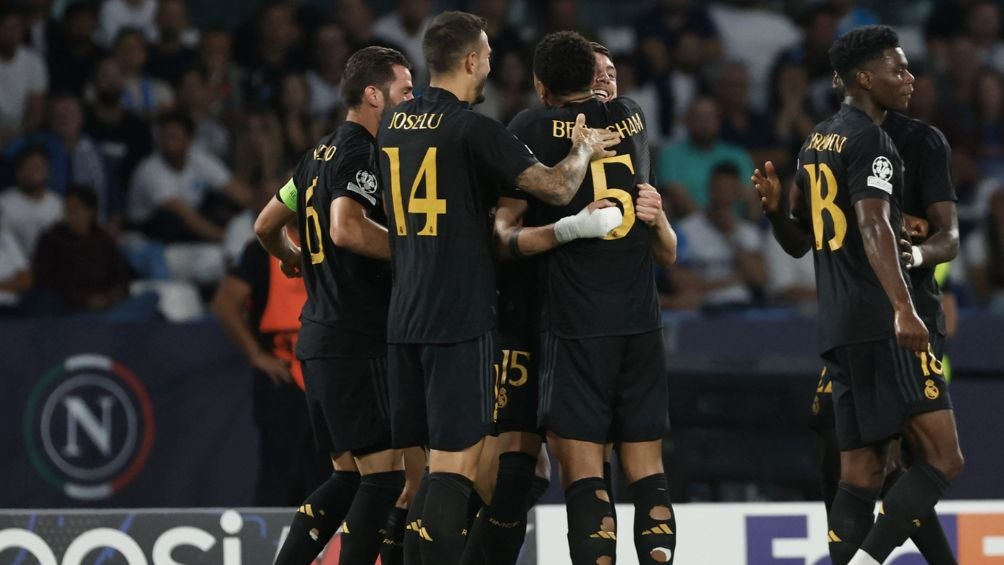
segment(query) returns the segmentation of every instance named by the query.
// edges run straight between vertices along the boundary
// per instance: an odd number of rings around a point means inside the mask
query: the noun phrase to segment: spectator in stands
[[[146,40],[152,42],[156,40],[157,33],[155,21],[157,6],[157,0],[104,0],[100,13],[100,34],[106,45],[110,46],[115,42],[123,29],[134,29],[140,31]]]
[[[373,22],[373,34],[378,37],[400,46],[404,54],[412,64],[411,72],[416,89],[426,84],[428,80],[424,64],[425,59],[422,48],[422,39],[431,20],[430,11],[432,7],[432,0],[398,0],[396,9]]]
[[[708,205],[711,173],[714,167],[721,162],[732,163],[739,171],[752,171],[754,166],[745,148],[720,140],[721,116],[717,103],[711,97],[699,96],[692,101],[686,116],[687,139],[662,149],[658,159],[657,179],[664,185],[663,193],[669,196],[673,215],[678,218],[686,216]]]
[[[149,237],[163,242],[192,241],[219,242],[226,222],[239,208],[247,206],[250,202],[248,191],[219,160],[207,153],[191,146],[195,127],[188,117],[179,113],[167,113],[158,122],[158,150],[140,163],[134,174],[128,196],[128,219]]]
[[[998,190],[990,197],[988,214],[985,223],[967,237],[964,247],[964,254],[967,265],[969,281],[975,291],[980,304],[985,306],[997,313],[1004,313],[1004,190]]]
[[[766,277],[764,289],[768,305],[794,308],[805,314],[816,313],[817,301],[814,264],[812,254],[808,253],[799,258],[795,258],[786,253],[771,235],[763,238],[765,247],[764,253]]]
[[[522,110],[539,105],[539,98],[534,94],[526,90],[525,85],[532,81],[531,74],[520,53],[513,51],[508,51],[496,59],[497,70],[493,69],[493,73],[497,78],[496,82],[488,82],[484,92],[485,102],[477,106],[478,111],[506,124]]]
[[[915,78],[913,95],[912,95],[908,112],[910,116],[930,124],[936,123],[937,115],[937,93],[935,80],[933,74],[929,72],[927,65],[911,64],[910,72]]]
[[[817,3],[811,5],[804,10],[799,22],[803,31],[802,39],[796,44],[784,50],[776,59],[770,74],[772,84],[776,84],[781,69],[788,65],[794,64],[804,67],[808,74],[809,84],[809,96],[813,116],[817,117],[827,115],[839,104],[839,96],[832,87],[832,70],[828,53],[836,34],[839,15],[833,7],[825,3]]]
[[[114,232],[121,219],[121,211],[132,174],[139,161],[152,152],[151,128],[141,118],[125,110],[122,104],[124,85],[124,79],[117,63],[111,57],[100,60],[88,89],[90,102],[87,109],[84,130],[96,143],[102,156],[106,172],[109,227]]]
[[[244,66],[247,72],[245,76],[245,91],[250,101],[262,103],[274,102],[280,92],[282,78],[286,75],[303,69],[306,58],[299,45],[302,33],[296,19],[296,8],[292,3],[282,0],[270,0],[261,7],[257,17],[253,35],[249,38],[246,32],[239,37],[237,53],[238,63]]]
[[[774,119],[773,128],[775,137],[780,146],[785,149],[786,156],[777,163],[779,170],[785,170],[792,164],[792,156],[797,154],[802,144],[815,125],[811,113],[811,106],[808,96],[809,75],[802,65],[787,63],[778,68],[776,80],[771,86],[771,107]]]
[[[213,114],[219,117],[224,117],[237,113],[241,106],[242,98],[243,70],[233,62],[232,50],[233,38],[228,31],[221,29],[210,29],[202,31],[199,51],[199,66],[206,76],[210,90],[211,106]]]
[[[39,235],[62,218],[63,214],[62,199],[48,188],[49,163],[46,150],[38,146],[27,146],[18,153],[15,159],[15,185],[0,194],[0,224],[13,235],[25,257],[32,257]]]
[[[21,294],[31,288],[32,280],[29,263],[16,239],[5,227],[2,216],[0,213],[0,319],[20,314]]]
[[[212,101],[209,86],[204,73],[200,70],[192,68],[182,74],[178,83],[178,109],[189,116],[195,125],[195,135],[193,141],[193,146],[211,154],[222,161],[229,159],[231,155],[230,148],[230,133],[221,120],[214,116],[211,110]]]
[[[978,136],[979,152],[977,156],[981,173],[1004,178],[1004,118],[1004,77],[994,69],[986,68],[978,75],[974,94]]]
[[[236,177],[244,184],[253,187],[269,184],[274,187],[279,181],[283,171],[282,131],[278,120],[272,112],[266,108],[259,106],[249,108],[243,117],[242,135],[236,138],[234,164]]]
[[[658,147],[662,142],[667,132],[663,131],[659,118],[660,114],[660,103],[659,92],[652,82],[639,83],[640,74],[637,70],[637,63],[635,58],[627,54],[613,55],[613,61],[616,71],[616,79],[619,94],[637,102],[642,109],[647,121],[649,132],[650,147]]]
[[[710,62],[717,61],[721,53],[721,43],[716,26],[703,2],[693,2],[689,0],[660,0],[638,18],[634,26],[638,34],[640,48],[643,52],[654,47],[658,42],[673,48],[679,43],[682,34],[689,32],[694,33],[699,37],[699,60]]]
[[[37,130],[42,124],[44,109],[44,97],[48,87],[48,75],[44,61],[34,50],[23,45],[24,35],[23,21],[20,13],[8,6],[0,6],[0,146],[4,145],[9,138]]]
[[[159,0],[156,19],[159,38],[152,45],[147,68],[150,75],[172,85],[177,83],[184,72],[194,67],[197,60],[197,54],[193,47],[194,43],[185,43],[192,35],[187,33],[189,24],[185,0]]]
[[[340,114],[341,82],[347,59],[352,53],[344,27],[334,22],[325,22],[315,30],[313,46],[313,62],[311,68],[307,71],[306,78],[309,89],[309,112],[314,119],[327,126],[324,130],[329,130],[334,118]]]
[[[994,0],[977,0],[970,5],[966,13],[966,34],[973,39],[979,54],[979,59],[984,65],[995,69],[999,72],[1004,72],[1004,44],[1001,40],[1001,11],[999,3]]]
[[[683,233],[688,244],[681,254],[677,265],[671,269],[671,281],[679,293],[697,296],[702,309],[714,312],[725,311],[754,305],[755,292],[762,290],[766,278],[763,253],[763,234],[756,225],[740,217],[734,210],[744,187],[740,171],[733,163],[725,162],[715,166],[710,174],[709,201],[704,212],[693,214],[676,223],[676,230]]]
[[[858,0],[828,0],[828,3],[833,7],[838,19],[838,35],[842,35],[853,28],[862,26],[879,24],[880,22],[877,16],[871,11],[864,7],[860,6]]]
[[[87,187],[70,186],[64,199],[65,218],[40,236],[32,265],[36,289],[54,297],[62,311],[69,313],[80,311],[101,312],[113,308],[128,297],[128,285],[132,275],[113,238],[97,224],[97,195]]]
[[[478,0],[474,13],[484,17],[486,21],[486,34],[494,54],[503,55],[511,51],[524,52],[526,45],[521,36],[518,28],[510,23],[508,19],[509,11],[509,0]],[[489,75],[489,81],[494,79],[494,73]]]
[[[121,71],[123,79],[123,88],[122,104],[125,109],[147,118],[153,118],[158,114],[171,108],[174,103],[174,95],[170,85],[149,75],[146,71],[148,52],[146,40],[141,32],[135,29],[127,28],[120,32],[115,42],[112,54]]]
[[[12,141],[5,150],[5,155],[9,158],[15,156],[25,147],[31,145],[42,146],[47,152],[49,166],[48,187],[59,195],[64,195],[69,184],[74,183],[90,187],[98,194],[102,220],[105,216],[108,186],[104,162],[96,143],[82,131],[83,125],[83,113],[78,99],[70,93],[58,93],[49,98],[48,125],[45,131],[38,132]]]
[[[978,135],[975,121],[974,96],[976,81],[981,67],[975,42],[969,36],[957,35],[948,41],[947,48],[948,66],[938,77],[938,118],[935,123],[940,127],[955,151],[963,147],[973,155],[979,152],[975,146]]]
[[[306,80],[303,74],[297,73],[291,73],[284,76],[280,82],[281,90],[276,100],[276,110],[282,127],[283,139],[284,163],[287,167],[293,167],[303,154],[322,135],[321,124],[310,115],[309,108],[309,92]]]
[[[22,0],[20,4],[22,11],[26,33],[26,45],[35,50],[41,56],[47,59],[54,37],[59,33],[58,26],[51,16],[52,12],[52,0]]]
[[[103,50],[94,39],[97,28],[97,10],[90,2],[77,2],[67,7],[58,32],[53,34],[49,50],[46,57],[52,90],[56,92],[70,92],[78,96],[83,96],[84,88],[104,54]]]
[[[766,114],[752,109],[749,97],[749,76],[744,64],[737,61],[728,61],[718,67],[713,77],[713,91],[722,113],[722,122],[721,137],[723,141],[743,146],[750,152],[754,162],[763,162],[768,159],[773,159],[777,153],[773,127]]]

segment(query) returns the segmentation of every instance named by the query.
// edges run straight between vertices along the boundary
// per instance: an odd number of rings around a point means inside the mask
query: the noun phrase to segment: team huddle
[[[341,527],[340,564],[426,564],[516,564],[526,531],[526,516],[552,479],[543,443],[560,464],[553,474],[566,495],[569,554],[574,564],[614,564],[618,530],[609,481],[610,450],[616,449],[634,505],[633,539],[639,563],[673,563],[678,530],[662,459],[662,440],[669,430],[668,388],[654,268],[675,262],[676,238],[654,184],[645,115],[635,102],[618,96],[609,51],[573,32],[550,33],[535,47],[534,85],[543,107],[522,112],[507,127],[476,112],[489,73],[491,51],[482,17],[447,11],[433,20],[422,42],[431,81],[420,97],[413,97],[409,60],[393,49],[367,46],[349,58],[342,83],[347,120],[302,157],[291,179],[259,215],[254,231],[288,276],[303,276],[308,295],[297,344],[317,446],[331,454],[335,472],[299,508],[275,563],[307,565]],[[912,76],[889,28],[861,28],[839,39],[830,54],[848,98],[838,115],[817,127],[801,152],[795,188],[782,188],[769,162],[753,179],[779,242],[792,255],[814,250],[819,287],[821,347],[832,392],[833,434],[840,451],[839,478],[830,491],[830,547],[834,563],[878,563],[907,538],[936,525],[933,506],[962,466],[948,392],[941,374],[937,287],[928,285],[934,265],[945,260],[955,217],[951,177],[930,175],[939,136],[912,124],[886,125],[906,106]],[[873,525],[873,508],[885,477],[888,442],[903,435],[902,475],[882,496],[885,511]],[[915,218],[915,242],[899,241],[902,209]],[[297,223],[296,241],[284,228]]]

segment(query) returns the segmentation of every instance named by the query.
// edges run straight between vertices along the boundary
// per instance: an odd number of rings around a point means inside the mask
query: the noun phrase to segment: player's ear
[[[549,92],[546,86],[534,75],[533,80],[534,88],[540,100],[545,106],[549,106],[548,101],[549,96]]]
[[[479,56],[478,51],[472,51],[467,54],[465,58],[465,69],[468,74],[474,74],[477,67]]]
[[[859,86],[860,86],[866,90],[871,90],[872,82],[872,77],[871,73],[865,70],[859,70],[855,72],[855,79]]]
[[[379,107],[382,93],[379,89],[372,85],[370,85],[365,88],[363,98],[370,106],[375,107]]]

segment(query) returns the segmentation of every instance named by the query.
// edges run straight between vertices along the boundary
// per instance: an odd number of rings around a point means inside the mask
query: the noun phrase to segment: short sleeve
[[[267,278],[269,270],[269,257],[267,253],[257,241],[251,241],[246,245],[237,262],[230,270],[231,275],[245,282],[253,288],[260,288],[263,283],[263,279]]]
[[[894,167],[902,167],[902,162],[888,135],[877,126],[868,128],[862,133],[846,142],[849,152],[846,171],[848,184],[847,188],[852,204],[866,198],[879,198],[888,201],[893,194],[895,181],[902,179],[902,172],[898,176]]]
[[[366,146],[354,147],[348,150],[334,174],[329,186],[332,201],[340,197],[348,197],[358,202],[367,209],[375,208],[382,197],[381,195],[378,171],[372,158],[372,146],[367,144]]]
[[[930,126],[925,137],[925,145],[917,179],[921,193],[922,204],[926,208],[934,203],[948,201],[955,202],[957,198],[951,172],[952,151],[943,134],[936,128]]]
[[[468,123],[464,139],[479,162],[490,170],[493,176],[499,179],[503,186],[517,186],[517,178],[530,167],[538,163],[532,151],[512,133],[500,123],[490,118],[472,113],[473,119]]]

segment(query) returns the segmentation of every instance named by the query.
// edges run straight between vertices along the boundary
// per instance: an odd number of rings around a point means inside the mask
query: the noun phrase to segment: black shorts
[[[320,450],[336,453],[349,451],[358,456],[385,450],[391,447],[390,423],[384,358],[317,358],[302,360],[308,410],[317,445]]]
[[[829,359],[836,370],[827,371],[832,381],[832,399],[838,445],[841,451],[859,448],[886,440],[899,434],[906,419],[913,415],[951,408],[952,406],[939,355],[934,354],[934,344],[923,355],[901,348],[893,337],[882,340],[837,347],[829,353]]]
[[[540,333],[522,338],[500,336],[494,364],[494,406],[492,416],[494,435],[509,432],[525,432],[534,433],[540,431],[537,424],[537,414],[539,394],[539,353]]]
[[[835,429],[835,419],[833,409],[832,384],[834,372],[839,371],[838,367],[832,363],[824,360],[824,367],[821,373],[813,398],[810,409],[809,427],[818,432]],[[931,348],[937,359],[943,359],[946,337],[936,332],[931,332]]]
[[[544,334],[542,345],[542,364],[539,412],[539,425],[561,437],[597,443],[650,441],[663,438],[669,429],[668,400],[668,387],[661,330],[641,334],[581,339],[564,339],[549,333]]]
[[[494,399],[492,394],[493,378],[494,339],[491,332],[474,339],[452,344],[388,344],[389,386],[393,443],[398,448],[425,446],[442,451],[459,451],[475,444],[490,432],[492,410]]]

